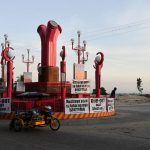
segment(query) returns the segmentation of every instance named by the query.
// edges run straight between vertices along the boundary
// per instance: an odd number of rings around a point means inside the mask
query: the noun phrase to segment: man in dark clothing
[[[117,89],[115,86],[110,95],[110,97],[115,98],[115,93]]]

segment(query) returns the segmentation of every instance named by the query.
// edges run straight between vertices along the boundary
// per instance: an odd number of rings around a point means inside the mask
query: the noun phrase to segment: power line
[[[145,27],[140,27],[136,29],[132,29],[131,31],[131,29],[126,31],[127,30],[123,30],[119,33],[115,32],[117,31],[118,31],[118,30],[110,32],[106,32],[109,34],[99,34],[96,36],[91,37],[87,38],[87,41],[92,41],[100,38],[113,36],[125,34],[132,32],[134,32],[138,30],[138,31],[141,30],[145,29],[150,28],[150,26],[143,26]]]
[[[87,30],[85,34],[88,34],[86,35],[100,32],[103,32],[120,29],[128,28],[141,25],[150,23],[150,18],[148,19],[142,20],[134,22],[129,23],[116,26],[104,28],[93,29],[95,30],[91,31],[93,30],[88,31]]]
[[[89,42],[95,40],[96,40],[100,38],[113,36],[120,35],[128,33],[137,31],[145,29],[150,28],[150,18],[146,19],[145,19],[129,23],[116,26],[105,28],[98,28],[93,30],[89,30],[84,33],[83,38],[86,38],[88,43],[89,40]],[[71,46],[70,38],[70,36],[66,42],[66,37],[66,36],[60,39],[61,41],[65,41],[64,43],[66,43],[65,46],[67,47]],[[72,32],[68,32],[71,33],[68,35],[72,35]],[[39,52],[39,50],[38,50],[35,52]],[[148,26],[145,26],[146,25]]]
[[[149,26],[142,26],[145,25],[145,24],[131,25],[126,26],[124,27],[116,28],[109,30],[101,32],[99,32],[95,34],[91,35],[93,34],[86,36],[86,33],[84,37],[85,38],[88,40],[95,39],[96,36],[96,38],[101,37],[108,36],[113,33],[117,34],[115,33],[120,32],[119,34],[123,34],[129,32],[135,31],[148,28],[150,27],[150,25],[150,21],[149,23],[146,23],[149,24]]]

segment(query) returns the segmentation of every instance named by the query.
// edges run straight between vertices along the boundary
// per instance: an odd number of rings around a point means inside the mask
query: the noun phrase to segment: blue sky
[[[67,60],[67,79],[71,81],[72,79],[72,67],[74,62],[77,62],[77,58],[75,54],[71,49],[70,39],[73,37],[77,42],[77,30],[81,30],[81,41],[86,40],[87,42],[87,50],[89,53],[89,60],[86,64],[86,69],[88,72],[88,77],[91,82],[92,89],[94,86],[94,71],[93,66],[96,53],[100,51],[104,52],[105,58],[104,65],[102,71],[102,84],[106,89],[109,94],[115,85],[118,89],[118,92],[131,92],[129,93],[137,92],[136,85],[136,79],[141,76],[143,83],[144,93],[149,93],[150,89],[150,73],[149,69],[150,63],[150,20],[150,0],[91,0],[93,1],[81,0],[72,1],[66,0],[57,1],[47,0],[24,0],[20,1],[18,0],[8,1],[0,0],[1,5],[0,14],[0,43],[4,41],[3,35],[7,33],[12,46],[15,50],[15,55],[16,57],[14,62],[15,70],[15,77],[21,74],[26,70],[25,64],[22,63],[21,56],[23,53],[27,58],[27,49],[31,49],[31,55],[35,55],[35,63],[31,65],[30,70],[33,70],[33,80],[37,82],[37,65],[40,61],[41,48],[40,45],[40,39],[36,28],[41,24],[46,24],[50,20],[55,20],[62,28],[62,34],[59,36],[57,48],[57,58],[58,66],[60,61],[59,54],[62,45],[66,45],[67,55],[66,62]]]

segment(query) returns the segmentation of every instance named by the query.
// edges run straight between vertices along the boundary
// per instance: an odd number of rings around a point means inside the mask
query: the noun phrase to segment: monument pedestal
[[[59,82],[59,67],[47,66],[43,67],[40,67],[38,79],[39,79],[39,82]]]
[[[26,92],[34,92],[34,91],[43,93],[47,93],[51,96],[56,96],[54,97],[61,96],[61,82],[33,82],[31,83],[27,83],[25,84],[26,90]],[[66,82],[65,84],[66,88],[66,94],[70,94],[71,92],[71,84],[70,82]],[[63,85],[64,87],[64,84]]]

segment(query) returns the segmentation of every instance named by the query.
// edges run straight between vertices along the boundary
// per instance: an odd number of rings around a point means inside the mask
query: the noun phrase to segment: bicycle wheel
[[[49,123],[50,128],[54,131],[57,131],[60,127],[60,123],[58,119],[53,117],[52,117]]]

